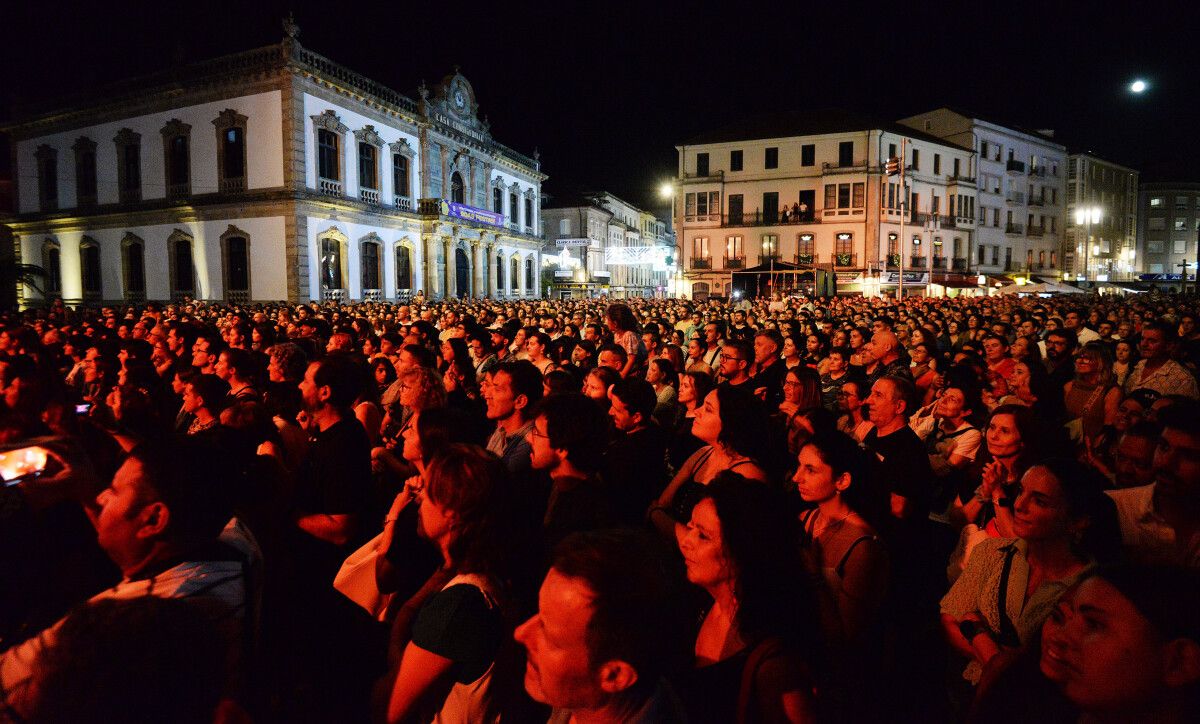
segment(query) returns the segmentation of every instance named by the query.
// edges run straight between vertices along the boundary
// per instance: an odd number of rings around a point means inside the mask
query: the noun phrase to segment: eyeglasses
[[[535,426],[530,428],[529,435],[533,438],[543,438],[548,439],[548,433],[541,433]]]

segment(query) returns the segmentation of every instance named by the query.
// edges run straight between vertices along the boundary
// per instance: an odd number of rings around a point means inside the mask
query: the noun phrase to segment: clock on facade
[[[454,106],[460,111],[464,110],[466,105],[466,99],[464,94],[461,89],[455,89],[453,96]]]

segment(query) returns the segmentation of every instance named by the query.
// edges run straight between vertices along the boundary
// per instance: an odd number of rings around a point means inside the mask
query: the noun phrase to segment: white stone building
[[[702,299],[710,295],[757,295],[811,285],[816,269],[836,276],[836,293],[875,295],[897,289],[903,253],[905,293],[952,294],[978,290],[972,267],[976,208],[975,159],[971,149],[917,130],[844,111],[816,111],[752,119],[700,136],[678,147],[675,211],[684,280],[680,292]],[[904,147],[910,197],[907,212],[902,214],[903,195],[897,178],[885,176],[885,159],[899,155]]]
[[[609,223],[614,214],[598,204],[594,197],[577,195],[551,198],[542,208],[542,225],[546,239],[542,257],[543,265],[554,271],[553,295],[559,298],[592,297],[608,293],[612,275],[605,263],[605,249],[608,244]],[[581,244],[585,238],[588,244]]]
[[[903,124],[976,151],[977,168],[963,183],[974,185],[978,196],[977,235],[973,266],[983,275],[1033,274],[1050,279],[1060,278],[1065,269],[1062,258],[1065,227],[1066,189],[1065,184],[1066,148],[1052,140],[1051,131],[1029,131],[982,118],[976,114],[951,108],[942,108],[899,120]]]
[[[70,302],[111,302],[194,298],[227,301],[404,299],[420,290],[430,297],[460,296],[531,297],[539,295],[541,170],[539,163],[493,140],[469,82],[456,70],[431,91],[422,86],[415,101],[301,46],[292,25],[282,43],[119,83],[71,103],[30,113],[7,128],[13,143],[17,211],[8,221],[20,261],[42,265],[49,272],[48,295]],[[21,288],[24,303],[38,303],[36,291]]]
[[[1065,219],[1064,267],[1073,278],[1094,281],[1126,280],[1132,278],[1137,262],[1137,237],[1139,173],[1135,170],[1083,152],[1068,156],[1067,185]],[[1089,216],[1081,225],[1076,218],[1078,211],[1087,211]],[[1098,211],[1098,220],[1092,219],[1091,210]]]

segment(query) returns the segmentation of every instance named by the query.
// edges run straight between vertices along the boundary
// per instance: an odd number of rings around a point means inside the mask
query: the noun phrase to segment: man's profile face
[[[557,465],[558,459],[556,454],[550,443],[548,432],[548,426],[547,419],[543,416],[539,416],[535,421],[533,426],[527,434],[527,438],[530,444],[531,465],[534,470],[547,470],[552,469]]]
[[[605,350],[600,353],[598,359],[598,365],[604,367],[609,367],[619,372],[622,366],[620,362],[620,358],[613,352],[609,350]]]
[[[625,403],[617,396],[610,391],[608,395],[611,403],[609,409],[609,414],[612,418],[616,429],[622,432],[627,432],[633,429],[637,423],[637,419],[635,415],[631,414]]]
[[[487,418],[491,420],[501,420],[510,417],[516,409],[515,403],[516,399],[512,385],[512,378],[505,372],[499,371],[489,375],[489,384],[484,388],[483,395],[486,403],[487,413]]]
[[[148,502],[148,496],[141,482],[142,474],[142,464],[136,457],[127,458],[116,472],[110,485],[97,496],[96,500],[99,510],[94,520],[98,542],[113,561],[120,565],[125,562],[132,562],[131,558],[142,543],[138,536],[138,532],[142,526],[141,514]]]
[[[892,383],[886,380],[878,380],[873,385],[869,396],[865,402],[869,407],[869,420],[878,427],[882,427],[892,422],[899,413],[898,405],[894,397],[894,389]]]
[[[605,696],[599,685],[587,645],[587,630],[591,615],[592,592],[581,579],[566,576],[551,568],[540,590],[538,612],[515,630],[514,638],[528,651],[524,680],[526,692],[536,701],[557,708],[574,709],[595,708],[603,702]]]

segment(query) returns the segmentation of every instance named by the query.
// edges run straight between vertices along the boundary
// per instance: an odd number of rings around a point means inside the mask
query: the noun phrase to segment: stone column
[[[456,262],[456,258],[453,237],[443,237],[444,254],[445,258],[444,277],[445,284],[443,294],[443,299],[449,299],[455,296],[457,291],[455,288],[456,276],[455,272]]]
[[[487,296],[493,298],[497,297],[495,283],[497,272],[495,253],[495,246],[494,242],[488,242],[484,250],[487,260],[487,269],[485,287]]]
[[[484,272],[482,250],[483,252],[483,244],[481,240],[477,240],[472,243],[472,261],[473,267],[471,296],[477,298],[481,297],[485,295],[484,286]]]
[[[523,298],[527,295],[525,267],[526,257],[522,254],[518,254],[518,270],[517,270],[519,294]]]
[[[422,263],[422,272],[421,276],[423,280],[425,299],[433,299],[436,288],[436,264],[435,243],[433,235],[427,235],[423,237]]]

